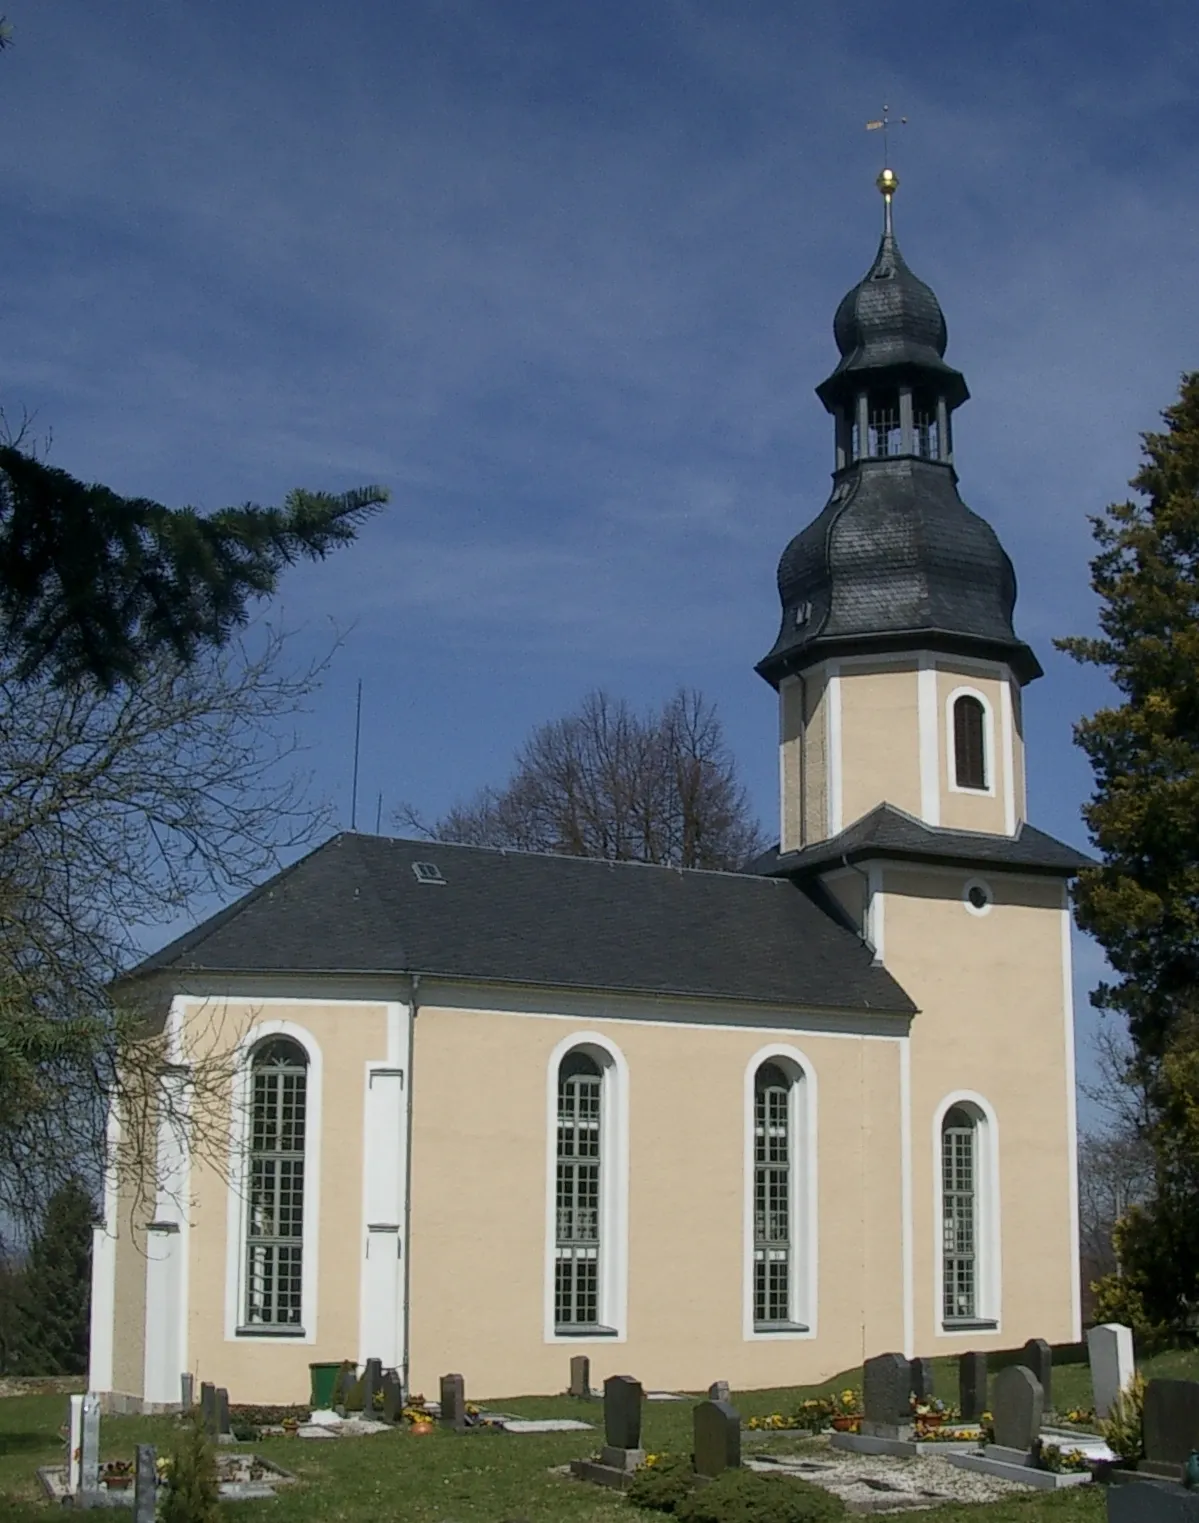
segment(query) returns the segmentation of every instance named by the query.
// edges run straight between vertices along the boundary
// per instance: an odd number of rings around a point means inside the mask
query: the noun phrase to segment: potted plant
[[[133,1484],[134,1476],[134,1467],[132,1461],[122,1460],[114,1460],[106,1463],[102,1468],[101,1477],[107,1489],[112,1490],[126,1490]]]

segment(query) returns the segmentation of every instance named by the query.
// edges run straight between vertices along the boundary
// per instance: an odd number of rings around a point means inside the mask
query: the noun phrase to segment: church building
[[[944,358],[948,331],[936,296],[906,266],[891,228],[895,176],[883,171],[884,232],[871,268],[835,312],[836,367],[816,392],[831,418],[832,488],[825,506],[781,554],[779,635],[756,668],[779,701],[779,847],[740,873],[709,872],[341,834],[139,965],[126,982],[154,1013],[164,1057],[154,1190],[111,1171],[94,1247],[90,1386],[116,1406],[162,1409],[179,1403],[182,1375],[228,1387],[233,1402],[303,1402],[311,1363],[380,1357],[416,1393],[453,1369],[479,1398],[562,1391],[573,1353],[590,1356],[593,1379],[631,1371],[649,1388],[697,1390],[720,1378],[743,1390],[820,1381],[884,1350],[932,1356],[1080,1336],[1069,878],[1086,859],[1027,823],[1022,690],[1042,669],[1013,627],[1016,577],[994,531],[959,497],[952,422],[968,386]]]

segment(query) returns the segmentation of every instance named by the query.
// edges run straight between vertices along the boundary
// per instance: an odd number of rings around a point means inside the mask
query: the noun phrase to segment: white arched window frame
[[[744,1132],[743,1307],[743,1338],[754,1341],[816,1337],[817,1329],[817,1268],[818,1262],[817,1197],[817,1087],[815,1070],[807,1056],[791,1044],[773,1043],[759,1049],[746,1064],[743,1085]],[[780,1068],[790,1081],[787,1105],[789,1190],[789,1316],[784,1324],[759,1325],[755,1319],[755,1197],[757,1157],[756,1091],[758,1071],[768,1063]]]
[[[947,788],[950,792],[992,797],[996,795],[997,755],[996,751],[994,713],[991,702],[981,690],[972,686],[959,686],[951,691],[946,699],[945,714]],[[983,760],[985,787],[977,788],[960,785],[957,780],[957,758],[955,716],[956,703],[962,698],[972,698],[980,704],[983,717]]]
[[[628,1064],[622,1052],[608,1037],[593,1031],[578,1031],[560,1041],[551,1052],[546,1071],[546,1237],[544,1311],[544,1338],[547,1343],[583,1343],[590,1339],[621,1342],[627,1337],[629,1114]],[[600,1155],[597,1319],[594,1325],[560,1326],[555,1315],[558,1253],[558,1171],[559,1079],[562,1062],[573,1053],[583,1054],[599,1068],[600,1079],[599,1138]]]
[[[320,1046],[308,1030],[287,1020],[265,1020],[250,1027],[239,1043],[231,1097],[231,1128],[227,1209],[225,1308],[225,1335],[227,1340],[259,1339],[310,1344],[316,1342],[322,1110],[323,1062]],[[252,1113],[252,1064],[255,1051],[272,1038],[288,1038],[303,1049],[307,1057],[301,1280],[301,1319],[299,1327],[247,1325],[249,1172]]]
[[[999,1131],[996,1115],[990,1103],[977,1092],[961,1090],[944,1097],[934,1114],[932,1136],[934,1199],[934,1326],[943,1334],[965,1333],[982,1329],[999,1329],[1001,1321],[1002,1287],[1001,1281],[1002,1251],[1000,1208]],[[972,1316],[948,1316],[946,1307],[947,1273],[951,1266],[946,1249],[947,1212],[954,1204],[946,1194],[946,1118],[955,1108],[969,1117],[973,1128],[973,1204],[974,1310]]]

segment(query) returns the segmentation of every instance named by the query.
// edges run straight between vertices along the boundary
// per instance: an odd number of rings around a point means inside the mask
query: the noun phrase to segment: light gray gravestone
[[[464,1377],[456,1372],[440,1377],[440,1421],[442,1426],[452,1431],[459,1432],[466,1431],[466,1409],[464,1387]]]
[[[1135,1372],[1132,1329],[1122,1324],[1106,1323],[1088,1329],[1087,1340],[1095,1412],[1097,1417],[1104,1418],[1113,1410],[1122,1392],[1126,1390]]]
[[[932,1358],[918,1357],[910,1360],[910,1374],[911,1392],[921,1403],[930,1399],[934,1396],[934,1368]]]
[[[575,1355],[570,1358],[570,1369],[569,1396],[576,1398],[589,1398],[591,1394],[590,1381],[590,1364],[589,1357],[585,1355]]]
[[[83,1394],[69,1396],[66,1484],[68,1494],[74,1495],[79,1491],[82,1443]]]
[[[911,1379],[908,1359],[897,1353],[886,1353],[867,1359],[863,1367],[863,1417],[861,1423],[861,1433],[873,1437],[905,1439],[911,1435]]]
[[[1177,1379],[1152,1379],[1146,1386],[1143,1411],[1143,1431],[1145,1460],[1141,1468],[1152,1467],[1176,1480],[1192,1450],[1199,1447],[1199,1382]]]
[[[996,1378],[993,1409],[995,1446],[1028,1454],[1039,1437],[1044,1414],[1044,1394],[1040,1382],[1027,1366],[1019,1363],[1002,1370]]]
[[[381,1414],[382,1421],[393,1424],[401,1419],[403,1408],[403,1393],[401,1383],[395,1371],[388,1371],[383,1375],[382,1386],[383,1402]]]
[[[728,1381],[716,1381],[709,1387],[708,1397],[711,1401],[722,1402],[728,1402],[730,1398],[730,1389]]]
[[[155,1523],[157,1508],[157,1455],[155,1446],[139,1444],[136,1448],[136,1458],[134,1500],[134,1523]]]
[[[82,1429],[80,1451],[80,1491],[94,1494],[99,1488],[100,1424],[100,1404],[98,1396],[89,1393],[82,1400]]]
[[[695,1472],[699,1476],[711,1479],[731,1468],[739,1468],[741,1461],[740,1428],[740,1416],[726,1400],[709,1400],[697,1404],[693,1413]]]
[[[373,1421],[377,1415],[375,1409],[375,1398],[382,1385],[382,1363],[380,1359],[374,1358],[366,1360],[363,1377],[363,1417]]]
[[[190,1412],[194,1404],[194,1377],[191,1372],[181,1374],[180,1378],[181,1390],[181,1408],[184,1413]]]
[[[959,1356],[959,1404],[963,1421],[977,1421],[987,1409],[987,1381],[988,1377],[987,1356],[984,1352],[970,1351]]]
[[[1047,1341],[1039,1338],[1032,1338],[1027,1341],[1020,1354],[1020,1363],[1031,1371],[1042,1387],[1044,1405],[1048,1409],[1052,1409],[1052,1350]]]

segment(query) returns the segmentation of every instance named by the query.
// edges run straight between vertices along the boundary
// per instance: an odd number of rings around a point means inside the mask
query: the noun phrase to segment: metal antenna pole
[[[375,834],[378,835],[381,833],[381,815],[383,796],[382,790],[378,795],[376,817],[376,827]]]
[[[354,753],[350,828],[353,832],[356,828],[356,817],[358,786],[360,746],[361,713],[362,703],[362,679],[359,678],[357,686],[357,698]]]

